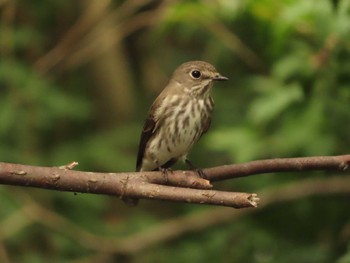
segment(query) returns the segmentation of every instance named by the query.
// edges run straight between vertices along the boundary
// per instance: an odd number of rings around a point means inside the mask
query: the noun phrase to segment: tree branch
[[[124,197],[165,200],[181,202],[227,206],[236,208],[253,207],[258,205],[259,199],[256,194],[210,190],[212,186],[209,181],[201,178],[194,171],[179,171],[169,172],[166,177],[160,172],[137,172],[115,173],[102,173],[75,171],[71,170],[76,164],[74,163],[59,167],[44,167],[5,163],[0,163],[0,184],[27,186],[48,189],[86,193],[103,194]],[[339,156],[326,156],[260,160],[246,163],[220,166],[203,170],[210,181],[216,181],[264,173],[315,170],[332,170],[345,171],[349,169],[350,155],[343,155]]]
[[[324,170],[341,171],[345,171],[349,170],[350,160],[350,155],[340,155],[338,156],[320,156],[310,157],[288,158],[283,158],[260,160],[238,164],[227,165],[205,169],[204,171],[210,181],[218,181],[226,179],[230,179],[258,174],[280,172],[291,172]]]

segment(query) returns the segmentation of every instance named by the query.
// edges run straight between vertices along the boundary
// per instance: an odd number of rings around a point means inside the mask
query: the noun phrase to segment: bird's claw
[[[162,173],[164,177],[166,185],[169,181],[168,173],[173,171],[172,170],[171,168],[166,168],[160,167],[159,169]]]
[[[204,179],[208,179],[207,175],[204,173],[202,169],[198,168],[196,168],[195,171],[196,173],[197,171],[197,175],[198,174],[200,178]]]

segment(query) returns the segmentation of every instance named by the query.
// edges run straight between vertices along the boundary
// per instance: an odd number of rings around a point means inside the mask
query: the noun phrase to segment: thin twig
[[[350,155],[341,155],[337,156],[322,156],[310,157],[288,158],[284,158],[260,160],[245,163],[228,165],[204,169],[204,171],[210,181],[216,181],[241,177],[264,173],[285,172],[294,172],[315,170],[322,170],[345,171],[349,170],[350,160]]]

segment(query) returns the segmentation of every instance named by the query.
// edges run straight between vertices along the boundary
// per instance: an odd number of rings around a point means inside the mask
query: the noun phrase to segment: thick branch
[[[74,171],[63,167],[43,167],[4,163],[0,163],[0,183],[4,184],[26,186],[74,192],[102,194],[124,197],[154,199],[203,204],[220,205],[238,208],[249,207],[257,207],[257,200],[256,194],[227,192],[208,190],[212,187],[208,181],[198,177],[195,173],[179,171],[169,174],[167,178],[161,172],[123,173],[101,173]],[[171,184],[171,186],[164,184]]]
[[[75,192],[102,194],[124,197],[166,200],[182,202],[228,206],[236,208],[251,207],[256,207],[259,200],[255,194],[231,192],[227,192],[210,190],[212,186],[209,181],[198,177],[196,173],[192,171],[179,171],[169,172],[167,178],[160,172],[102,173],[72,171],[70,166],[58,167],[42,167],[5,163],[0,163],[0,184],[16,185]],[[350,155],[344,155],[340,156],[327,156],[262,160],[239,164],[228,165],[204,169],[204,171],[210,181],[216,181],[264,173],[315,170],[332,170],[345,171],[349,169],[350,159]]]

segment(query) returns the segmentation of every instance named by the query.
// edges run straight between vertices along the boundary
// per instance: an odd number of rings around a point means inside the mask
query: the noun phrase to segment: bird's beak
[[[218,81],[224,81],[228,80],[228,78],[219,74],[217,74],[213,79],[213,80]]]

